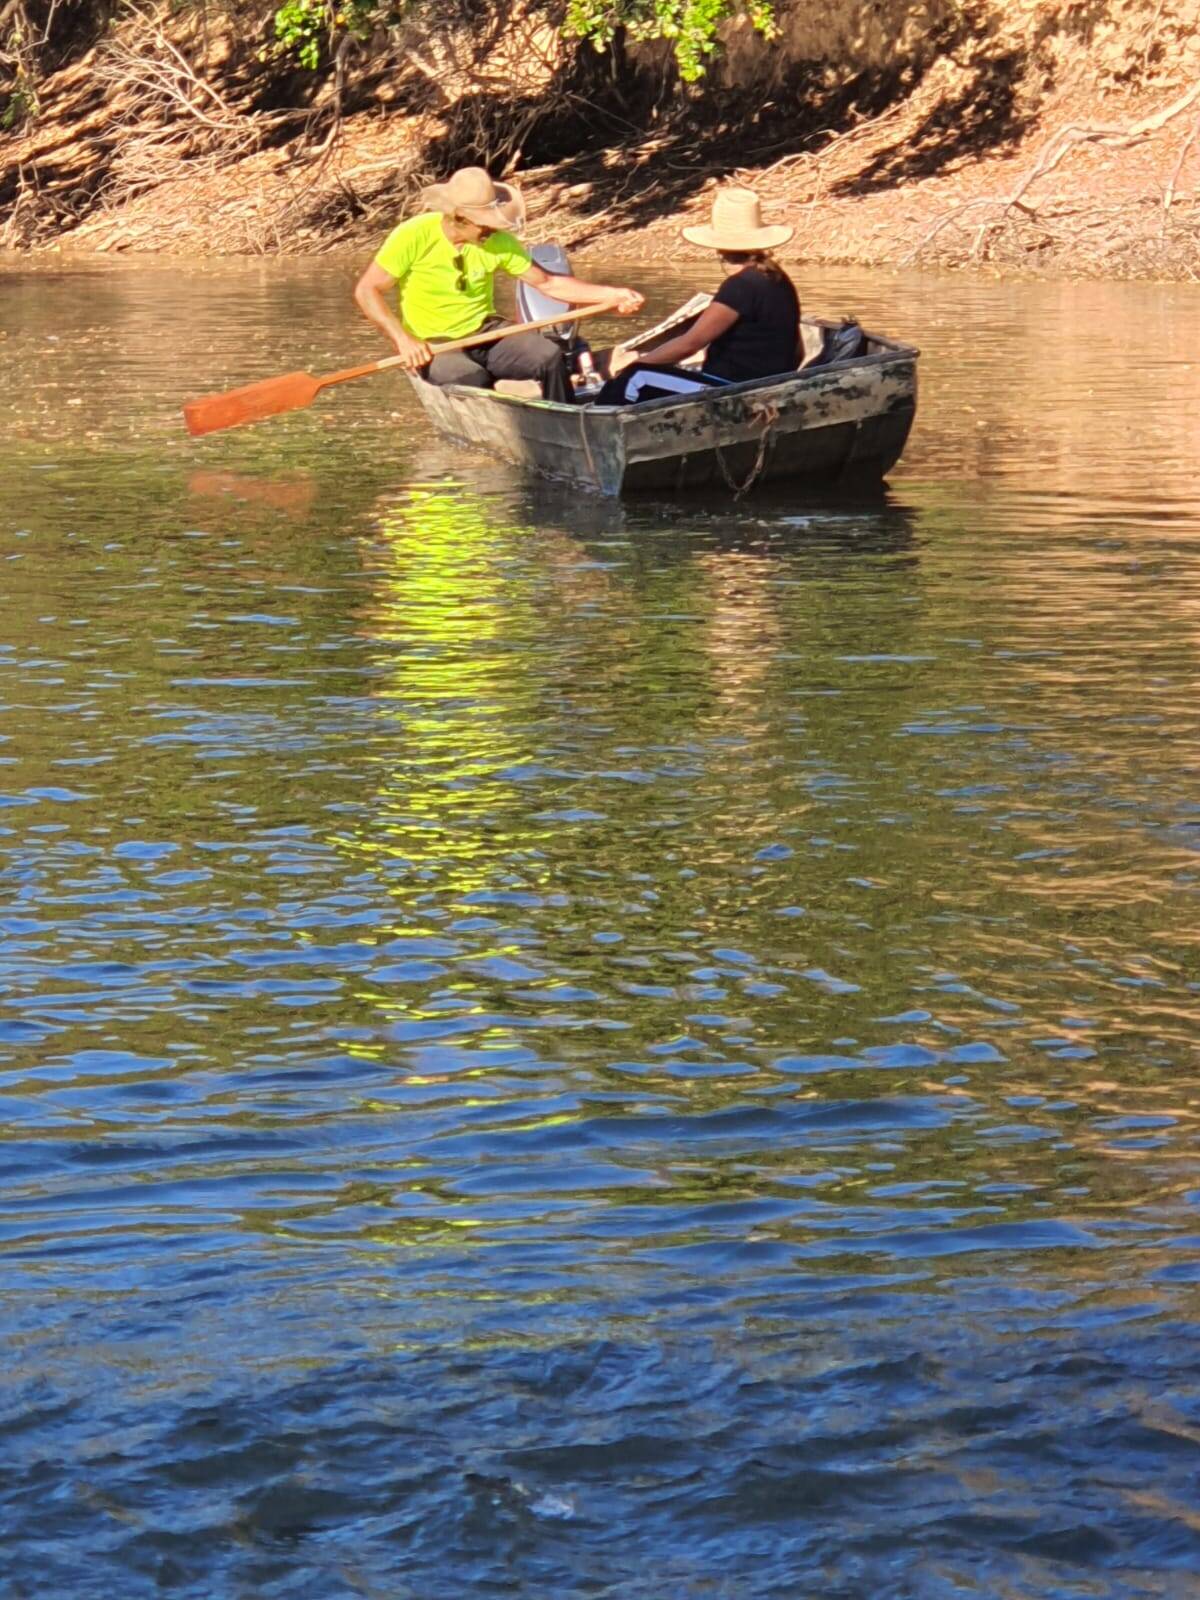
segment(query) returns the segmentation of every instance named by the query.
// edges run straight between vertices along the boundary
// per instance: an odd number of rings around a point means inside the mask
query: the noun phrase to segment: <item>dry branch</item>
[[[1165,232],[1171,207],[1175,200],[1178,181],[1190,150],[1200,134],[1200,118],[1197,118],[1188,134],[1182,143],[1173,169],[1164,192],[1163,203],[1162,231]]]
[[[979,259],[986,255],[992,236],[1003,228],[1012,212],[1018,210],[1031,217],[1037,217],[1038,207],[1024,200],[1027,192],[1039,181],[1057,168],[1072,150],[1083,144],[1096,143],[1112,148],[1124,149],[1144,142],[1200,100],[1200,80],[1159,111],[1128,126],[1067,124],[1052,135],[1031,169],[1008,195],[976,197],[954,208],[936,221],[902,259],[901,265],[910,265],[945,228],[959,222],[970,212],[987,207],[997,208],[1000,214],[979,224],[970,254],[972,259]]]
[[[92,78],[106,90],[105,133],[112,151],[111,163],[96,195],[101,204],[114,207],[178,178],[184,163],[191,178],[212,175],[256,152],[290,114],[263,114],[239,107],[219,92],[166,34],[159,12],[141,11],[136,30],[110,39],[97,53]]]

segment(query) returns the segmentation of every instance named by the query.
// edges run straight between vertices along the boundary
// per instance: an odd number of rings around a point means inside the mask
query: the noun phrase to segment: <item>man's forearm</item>
[[[549,274],[545,282],[538,285],[540,291],[551,298],[572,305],[586,306],[606,303],[614,300],[620,291],[611,286],[587,282],[567,274]]]

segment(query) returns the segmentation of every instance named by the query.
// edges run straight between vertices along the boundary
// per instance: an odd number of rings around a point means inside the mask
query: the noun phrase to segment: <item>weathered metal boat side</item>
[[[649,490],[681,491],[711,487],[740,494],[759,484],[797,478],[816,485],[877,483],[900,458],[915,416],[917,350],[869,335],[867,353],[851,360],[749,383],[631,406],[559,405],[481,389],[433,386],[416,377],[413,385],[431,421],[445,434],[543,474],[586,484],[608,495]]]
[[[621,410],[624,433],[624,487],[629,490],[721,487],[740,493],[756,484],[795,478],[822,484],[851,480],[857,485],[879,481],[897,462],[911,430],[916,407],[916,352],[897,350],[772,380],[707,392],[701,405],[659,401]]]
[[[488,389],[453,385],[438,387],[413,376],[412,384],[431,423],[447,436],[547,476],[584,483],[607,494],[619,494],[624,473],[623,443],[615,408],[596,409],[529,399]]]

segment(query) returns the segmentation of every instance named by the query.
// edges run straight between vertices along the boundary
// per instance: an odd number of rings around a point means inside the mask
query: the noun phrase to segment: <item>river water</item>
[[[9,1596],[456,1600],[466,1596],[873,1600],[1200,1595],[1200,1449],[1200,696],[1200,297],[1194,287],[1024,284],[802,270],[805,303],[920,344],[923,392],[915,435],[880,504],[600,504],[433,438],[397,377],[349,385],[292,418],[191,442],[177,416],[184,398],[290,369],[329,370],[377,350],[346,301],[354,263],[6,263],[0,270],[0,850],[0,1333],[0,1591]],[[655,314],[705,281],[685,270],[649,284]]]

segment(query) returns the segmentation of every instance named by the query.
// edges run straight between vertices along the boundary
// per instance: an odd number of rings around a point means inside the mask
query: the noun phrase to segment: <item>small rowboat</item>
[[[674,493],[699,489],[743,495],[755,487],[787,480],[814,487],[843,486],[857,490],[877,485],[900,457],[914,421],[917,395],[917,348],[866,333],[859,354],[763,379],[618,407],[554,403],[483,388],[432,385],[412,375],[413,387],[431,423],[444,435],[550,477],[568,480],[610,496],[645,491]],[[818,354],[838,325],[807,318],[801,329],[806,350]],[[632,349],[658,335],[664,324],[625,344]]]

